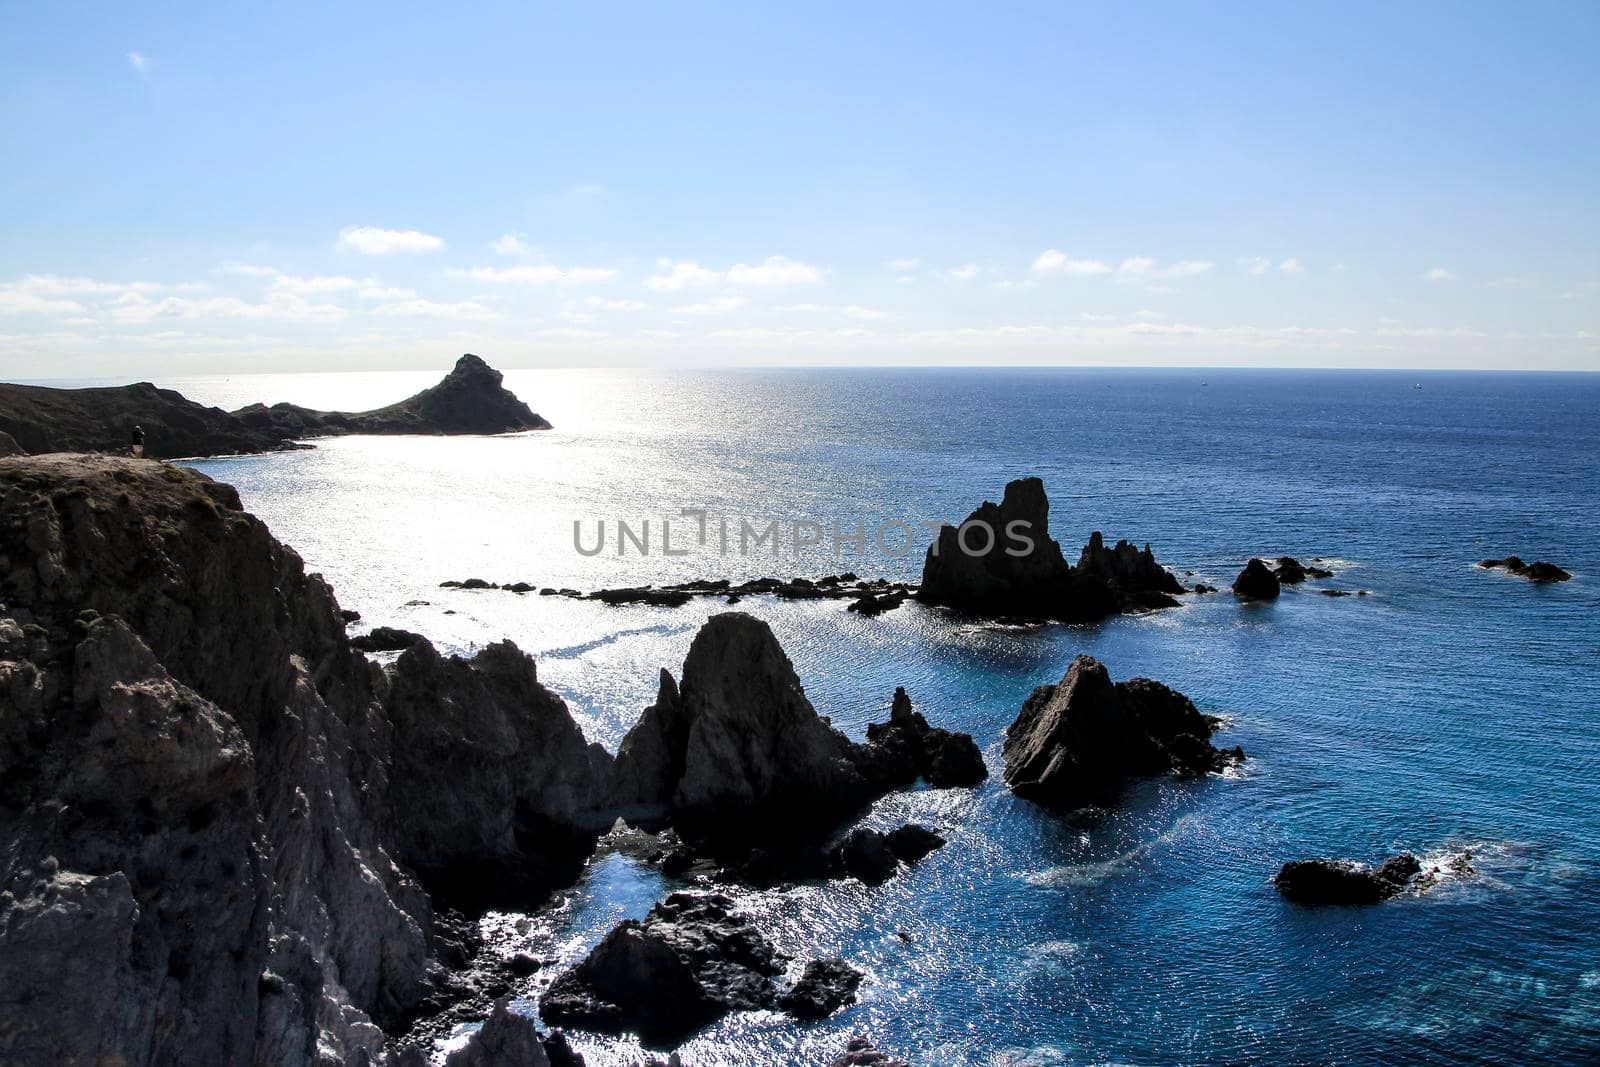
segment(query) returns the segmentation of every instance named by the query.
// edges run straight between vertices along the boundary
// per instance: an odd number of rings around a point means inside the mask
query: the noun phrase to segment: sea
[[[536,658],[540,679],[564,698],[588,736],[613,750],[710,614],[740,609],[771,624],[818,711],[857,739],[903,685],[930,722],[975,736],[992,772],[979,789],[921,789],[884,798],[864,819],[878,827],[914,820],[941,828],[950,843],[882,887],[843,881],[735,894],[792,963],[839,955],[867,973],[857,1003],[816,1024],[761,1013],[729,1016],[680,1047],[683,1065],[827,1064],[856,1033],[916,1065],[1568,1063],[1600,1062],[1600,374],[1070,369],[510,370],[505,383],[556,428],[506,437],[330,438],[305,451],[193,462],[226,483],[370,625],[403,626],[460,655],[508,637]],[[674,609],[440,586],[464,578],[583,590],[690,580],[835,575],[916,580],[932,521],[956,522],[1027,474],[1045,480],[1052,533],[1071,560],[1092,531],[1145,544],[1184,581],[1221,587],[1165,611],[1086,626],[981,624],[913,603],[874,619],[847,612],[846,601],[698,600]],[[1216,742],[1248,753],[1240,770],[1199,780],[1138,782],[1111,808],[1063,816],[1012,796],[1000,782],[1002,736],[1033,687],[1059,680],[1076,654],[1097,656],[1116,678],[1155,677],[1225,720]],[[492,950],[576,962],[614,925],[678,888],[627,846],[599,853],[579,883],[539,914],[485,917]],[[1408,849],[1442,872],[1433,890],[1373,907],[1309,909],[1282,901],[1270,881],[1282,862],[1311,856],[1375,861]],[[170,378],[159,383],[228,409],[257,400],[348,410],[381,406],[437,381],[438,372]],[[1265,603],[1239,603],[1226,589],[1246,559],[1283,554],[1336,572]],[[1562,564],[1573,580],[1543,586],[1474,565],[1510,554]],[[637,1044],[579,1034],[574,1043],[593,1067],[638,1063]]]

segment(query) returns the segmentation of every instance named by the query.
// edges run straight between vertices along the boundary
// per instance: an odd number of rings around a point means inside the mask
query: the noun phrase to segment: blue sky
[[[439,366],[468,348],[506,366],[801,363],[1009,363],[1600,368],[1600,4],[882,5],[232,5],[0,4],[0,375],[35,377]]]

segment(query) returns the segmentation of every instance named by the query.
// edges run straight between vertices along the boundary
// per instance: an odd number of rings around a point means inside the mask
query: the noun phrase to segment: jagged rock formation
[[[800,1020],[811,1021],[822,1019],[855,1000],[855,993],[865,975],[841,959],[832,958],[810,961],[793,987],[779,998],[778,1006],[788,1014]]]
[[[462,355],[448,375],[437,384],[393,405],[358,413],[319,411],[287,403],[251,405],[232,413],[250,427],[285,438],[298,438],[354,434],[496,434],[550,428],[550,424],[502,386],[503,375],[475,354]]]
[[[936,787],[955,787],[974,786],[986,779],[988,774],[980,751],[970,735],[953,733],[944,729],[930,727],[925,718],[915,710],[903,687],[897,687],[893,697],[890,718],[886,723],[867,725],[867,736],[870,744],[882,757],[882,766],[874,776],[880,780],[898,780],[897,784],[908,784],[920,776]]]
[[[415,646],[388,675],[351,648],[331,589],[241,507],[236,492],[197,473],[153,462],[77,455],[0,459],[0,885],[0,1061],[27,1063],[209,1063],[280,1065],[381,1062],[386,1038],[452,986],[440,959],[460,952],[410,868],[452,837],[458,859],[498,865],[510,855],[536,856],[590,830],[580,816],[605,788],[600,768],[514,648],[500,647],[476,661],[440,663],[427,645]],[[491,737],[513,752],[496,761],[478,739]]]
[[[508,998],[502,998],[480,1028],[470,1037],[465,1045],[451,1053],[445,1061],[445,1067],[582,1067],[583,1060],[570,1050],[563,1035],[558,1032],[542,1038],[533,1017],[510,1011]],[[427,1058],[418,1056],[416,1067],[425,1067]],[[407,1063],[396,1067],[411,1067]]]
[[[1335,905],[1362,905],[1378,903],[1397,895],[1415,882],[1422,873],[1422,865],[1415,855],[1408,852],[1391,857],[1375,868],[1343,860],[1315,859],[1296,861],[1285,864],[1274,878],[1274,884],[1286,899],[1308,906]]]
[[[387,690],[382,699],[394,732],[390,773],[406,788],[392,812],[396,848],[437,899],[470,909],[533,904],[552,888],[574,882],[600,834],[615,820],[610,813],[611,757],[600,745],[588,743],[561,698],[539,683],[534,660],[507,640],[492,644],[469,659],[442,656],[424,640],[409,647],[386,672]]]
[[[1255,558],[1250,559],[1232,584],[1232,590],[1239,599],[1262,600],[1276,599],[1281,594],[1280,579],[1262,560]]]
[[[877,796],[926,772],[938,773],[945,782],[981,780],[981,759],[969,737],[931,730],[920,716],[885,725],[894,743],[855,744],[816,714],[785,654],[767,624],[743,613],[729,612],[709,618],[693,641],[678,683],[663,669],[656,700],[620,743],[615,769],[617,802],[622,813],[638,821],[669,820],[684,840],[703,852],[733,857],[756,848],[810,849]]]
[[[395,405],[360,413],[319,412],[289,404],[252,405],[231,413],[190,401],[179,392],[145,383],[115,387],[61,389],[0,383],[0,434],[24,453],[75,452],[127,453],[135,425],[144,429],[146,456],[161,458],[264,452],[300,448],[296,438],[350,434],[495,434],[550,427],[503,386],[501,374],[470,353],[437,385]],[[0,439],[0,456],[10,454]]]
[[[1048,532],[1048,502],[1041,479],[1030,477],[1008,482],[1000,505],[985,501],[960,527],[944,527],[927,553],[917,599],[985,617],[1010,616],[1075,621],[1095,621],[1121,611],[1137,611],[1176,605],[1171,594],[1183,591],[1173,575],[1158,566],[1148,546],[1141,552],[1124,540],[1108,551],[1099,532],[1093,533],[1076,567],[1069,565]]]
[[[648,1046],[669,1047],[728,1012],[770,1009],[776,1005],[779,992],[771,979],[783,972],[782,957],[747,916],[734,911],[734,902],[724,895],[676,893],[656,905],[643,921],[627,920],[612,929],[581,963],[557,977],[541,1001],[541,1016],[550,1024],[572,1026],[603,1033],[636,1033]]]
[[[1299,584],[1311,579],[1323,579],[1333,577],[1335,573],[1328,569],[1316,566],[1306,566],[1295,558],[1286,556],[1277,558],[1274,569],[1275,576],[1281,584]]]
[[[1537,582],[1557,582],[1569,580],[1572,574],[1556,564],[1538,560],[1530,565],[1517,556],[1509,556],[1503,559],[1487,559],[1480,562],[1479,567],[1486,569],[1503,569],[1509,573]]]
[[[1148,678],[1113,683],[1104,667],[1090,656],[1077,656],[1060,683],[1038,687],[1026,700],[1018,717],[1008,729],[1004,746],[1004,781],[1015,794],[1047,806],[1068,809],[1111,802],[1128,779],[1162,774],[1195,775],[1216,771],[1243,758],[1242,750],[1219,751],[1209,743],[1217,721],[1201,714],[1186,696]]]

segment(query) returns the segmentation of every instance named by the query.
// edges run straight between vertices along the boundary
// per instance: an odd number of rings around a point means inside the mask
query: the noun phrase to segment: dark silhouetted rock
[[[1308,575],[1304,566],[1297,560],[1292,557],[1281,557],[1277,559],[1274,571],[1276,577],[1281,584],[1298,584],[1307,580]]]
[[[851,831],[841,843],[836,852],[837,862],[847,874],[868,885],[879,885],[893,877],[897,873],[899,860],[882,833],[868,828],[858,828]]]
[[[1186,696],[1147,678],[1113,684],[1105,668],[1091,657],[1078,656],[1058,684],[1038,687],[1027,699],[1016,721],[1008,729],[1004,746],[1005,782],[1017,795],[1051,807],[1070,808],[1111,802],[1128,779],[1161,774],[1195,775],[1219,770],[1242,757],[1240,750],[1219,751],[1209,743],[1216,722],[1200,713]]]
[[[884,835],[886,844],[896,857],[909,865],[916,863],[947,843],[946,838],[926,827],[916,824],[906,824]]]
[[[268,406],[255,404],[232,413],[253,428],[287,438],[297,438],[355,434],[391,435],[396,434],[442,435],[483,434],[490,435],[551,428],[549,424],[503,386],[503,375],[476,355],[464,354],[451,371],[436,385],[395,404],[363,412],[324,412],[284,403]]]
[[[1232,590],[1236,596],[1242,599],[1265,600],[1277,599],[1281,591],[1279,578],[1259,559],[1251,558],[1232,584]]]
[[[807,964],[801,977],[790,990],[784,993],[778,1000],[779,1007],[794,1018],[805,1021],[821,1020],[855,1000],[855,993],[864,977],[863,973],[841,959],[831,958],[811,961]]]
[[[1142,552],[1125,540],[1106,550],[1100,533],[1094,533],[1082,552],[1078,567],[1069,565],[1048,532],[1049,505],[1041,479],[1031,477],[1008,482],[1000,505],[985,501],[960,527],[943,527],[927,552],[917,599],[983,617],[1094,621],[1122,611],[1139,611],[1176,605],[1170,594],[1182,591],[1175,578],[1157,564],[1147,545]]]
[[[421,635],[401,629],[385,626],[376,627],[368,633],[352,638],[350,642],[352,648],[365,652],[377,652],[400,651],[425,640]]]
[[[1285,898],[1302,905],[1369,905],[1389,899],[1407,888],[1422,872],[1421,864],[1412,853],[1400,853],[1374,868],[1344,860],[1315,859],[1286,863],[1274,878],[1275,885]]]
[[[859,1035],[850,1039],[845,1051],[833,1061],[831,1067],[910,1067],[905,1061],[893,1058],[877,1050],[868,1038]]]
[[[678,607],[688,603],[692,596],[689,592],[674,590],[660,590],[647,587],[633,587],[597,591],[591,595],[591,599],[596,599],[613,606],[628,604],[639,604],[670,607]]]
[[[1319,591],[1321,595],[1337,598],[1351,596],[1352,594],[1348,591],[1336,589],[1323,589]]]
[[[649,1046],[671,1046],[728,1012],[774,1008],[778,996],[771,977],[782,973],[781,957],[748,917],[733,911],[733,900],[723,895],[677,893],[655,906],[644,921],[627,920],[610,931],[582,963],[558,976],[542,999],[541,1013],[546,1022],[608,1033],[635,1033]]]
[[[552,1067],[534,1018],[510,1011],[507,998],[499,1001],[480,1029],[471,1036],[463,1047],[451,1053],[445,1061],[445,1067]]]
[[[869,776],[890,785],[905,785],[921,776],[936,788],[974,786],[986,779],[988,774],[981,752],[970,736],[930,727],[925,718],[915,711],[904,688],[897,688],[893,698],[890,719],[883,724],[870,724],[867,728],[868,746],[863,755]]]
[[[1541,561],[1528,564],[1516,556],[1509,556],[1504,559],[1496,560],[1491,559],[1482,561],[1479,566],[1488,569],[1503,569],[1512,574],[1537,582],[1557,582],[1569,580],[1572,576],[1569,572],[1552,563]]]

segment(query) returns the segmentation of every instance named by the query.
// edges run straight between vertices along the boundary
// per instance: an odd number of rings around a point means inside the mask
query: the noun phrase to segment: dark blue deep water
[[[946,826],[952,842],[909,873],[875,890],[847,882],[741,896],[795,960],[840,953],[870,973],[859,1003],[811,1027],[761,1015],[729,1018],[684,1046],[685,1064],[825,1063],[857,1031],[919,1065],[1151,1063],[1570,1063],[1600,1059],[1600,768],[1600,375],[1066,370],[511,371],[507,383],[558,426],[550,433],[503,439],[345,439],[309,452],[196,464],[228,482],[372,624],[402,624],[462,652],[507,635],[538,657],[542,679],[565,696],[591,736],[612,747],[654,694],[657,667],[677,668],[711,601],[673,610],[441,590],[438,581],[475,575],[589,589],[645,581],[840,571],[915,578],[921,553],[839,557],[828,544],[793,557],[577,555],[573,521],[667,519],[689,506],[737,517],[840,522],[961,518],[1017,475],[1041,475],[1052,498],[1052,532],[1072,559],[1091,530],[1147,542],[1183,579],[1225,586],[1250,555],[1329,559],[1335,587],[1371,593],[1334,600],[1301,587],[1269,605],[1242,605],[1223,592],[1170,611],[1093,626],[1016,629],[973,625],[912,604],[873,621],[845,613],[843,602],[742,604],[774,626],[818,709],[856,736],[903,684],[930,720],[977,736],[995,775],[983,788],[892,796],[867,817],[880,825],[912,817]],[[1229,721],[1218,741],[1249,753],[1241,773],[1194,782],[1153,781],[1133,787],[1114,810],[1061,817],[1012,798],[998,782],[1000,738],[1032,686],[1057,679],[1077,652],[1098,656],[1118,679],[1147,674]],[[643,914],[670,886],[624,851],[609,851],[547,915],[491,917],[497,949],[578,958],[621,916]],[[1281,901],[1268,881],[1283,860],[1321,854],[1374,861],[1402,847],[1438,863],[1467,852],[1478,873],[1372,909],[1306,910]],[[198,399],[372,406],[405,395],[431,375],[174,380]],[[1508,552],[1565,565],[1574,580],[1544,587],[1472,566]],[[581,1039],[592,1065],[635,1062],[626,1045]]]

